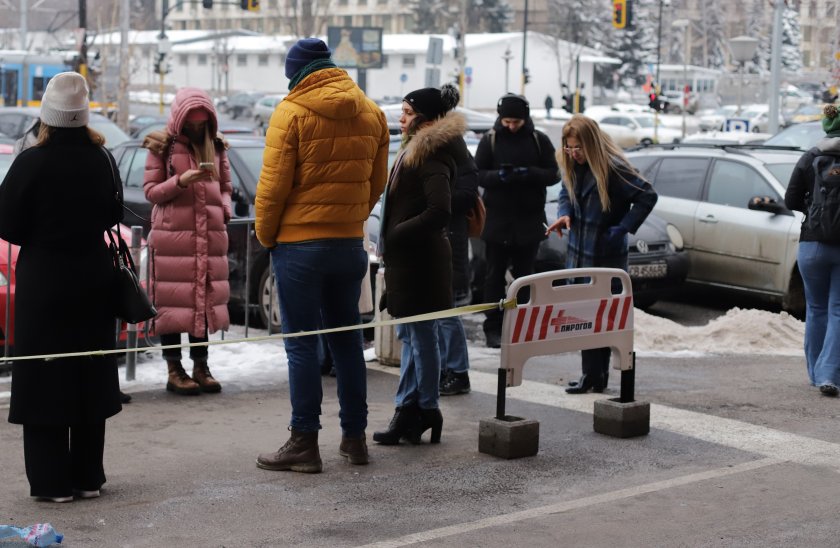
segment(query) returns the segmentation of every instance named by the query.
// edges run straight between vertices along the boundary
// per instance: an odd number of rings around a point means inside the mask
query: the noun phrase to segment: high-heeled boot
[[[373,436],[373,440],[378,443],[385,445],[394,445],[399,444],[401,438],[408,438],[418,431],[420,424],[420,411],[416,403],[412,403],[397,407],[393,416],[386,430],[374,432]]]
[[[439,408],[433,409],[419,409],[419,425],[416,431],[409,437],[409,441],[414,444],[421,444],[421,437],[426,430],[431,429],[431,443],[439,443],[441,438],[443,419],[442,414]]]

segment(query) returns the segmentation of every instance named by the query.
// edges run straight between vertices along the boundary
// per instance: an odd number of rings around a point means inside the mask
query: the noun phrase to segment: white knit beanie
[[[51,127],[64,128],[84,127],[88,124],[89,114],[88,88],[84,77],[75,72],[64,72],[56,75],[49,80],[41,101],[40,118],[43,123]]]

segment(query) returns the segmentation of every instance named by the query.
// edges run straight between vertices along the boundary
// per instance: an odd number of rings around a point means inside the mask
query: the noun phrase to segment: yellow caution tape
[[[12,357],[0,357],[0,363],[10,361],[41,360],[52,360],[64,358],[144,352],[150,350],[158,350],[232,344],[290,338],[340,332],[432,320],[458,316],[486,311],[494,309],[507,310],[515,308],[517,304],[515,299],[504,299],[496,303],[488,303],[464,306],[436,312],[422,314],[395,319],[378,321],[355,325],[301,332],[269,335],[236,339],[214,340],[207,342],[125,349],[102,350]]]

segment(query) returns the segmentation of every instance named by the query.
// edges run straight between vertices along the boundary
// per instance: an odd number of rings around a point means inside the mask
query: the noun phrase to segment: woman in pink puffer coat
[[[231,216],[231,184],[230,167],[223,140],[216,138],[218,125],[213,102],[204,91],[194,88],[183,88],[175,95],[167,127],[169,138],[162,149],[150,146],[145,168],[144,189],[146,198],[153,204],[151,230],[148,240],[152,255],[151,293],[158,311],[153,327],[164,346],[181,344],[181,333],[187,332],[191,343],[208,341],[208,333],[229,327],[228,304],[229,296],[227,251],[228,239],[226,224]],[[211,376],[207,362],[207,346],[190,347],[190,356],[194,363],[192,379],[183,370],[180,348],[162,350],[168,369],[167,390],[182,394],[221,391],[221,385]]]

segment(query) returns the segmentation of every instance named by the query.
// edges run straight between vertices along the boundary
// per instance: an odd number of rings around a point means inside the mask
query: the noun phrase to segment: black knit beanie
[[[440,89],[434,88],[424,88],[410,92],[405,96],[403,100],[411,105],[415,112],[422,115],[428,120],[434,120],[443,116],[458,104],[460,97],[458,90],[451,84],[444,84]]]
[[[530,113],[529,104],[526,98],[520,95],[509,93],[499,99],[497,106],[497,113],[503,118],[528,119]]]

